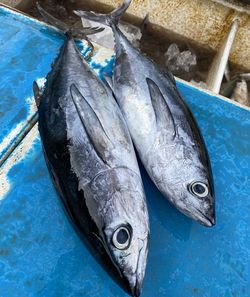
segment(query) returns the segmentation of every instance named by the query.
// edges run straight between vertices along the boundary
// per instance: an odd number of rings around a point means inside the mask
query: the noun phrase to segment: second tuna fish
[[[133,47],[117,26],[119,20],[130,5],[131,0],[126,0],[122,5],[110,14],[105,15],[92,12],[76,11],[76,15],[110,26],[114,32],[116,59],[112,83],[112,88],[130,131],[132,138],[141,160],[154,183],[167,199],[178,209],[183,213],[206,226],[213,226],[215,222],[214,201],[213,181],[208,154],[202,137],[196,122],[189,109],[184,102],[177,89],[173,75],[169,71],[168,75],[163,74],[155,64]]]

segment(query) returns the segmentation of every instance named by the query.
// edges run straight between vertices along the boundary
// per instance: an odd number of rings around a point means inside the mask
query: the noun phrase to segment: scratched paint
[[[28,135],[27,138],[30,142],[22,142],[17,148],[5,162],[1,168],[0,166],[0,200],[4,199],[11,187],[11,183],[7,176],[9,171],[13,165],[21,161],[26,155],[32,147],[34,141],[38,133],[35,133],[33,128]],[[29,110],[27,118],[16,126],[15,128],[11,130],[10,134],[5,137],[3,141],[0,145],[0,151],[2,151],[6,148],[11,147],[9,146],[17,141],[27,124],[31,119],[37,111],[37,107],[33,96],[26,98],[25,103],[28,106]],[[38,78],[36,81],[38,85],[41,90],[44,88],[46,80],[45,78]]]
[[[31,130],[27,136],[26,135],[25,141],[22,141],[21,143],[6,161],[0,169],[0,200],[4,199],[8,193],[11,189],[12,185],[11,181],[8,177],[8,174],[11,169],[25,158],[27,157],[33,147],[33,145],[38,136],[38,132],[37,125],[35,125],[35,127]]]
[[[10,147],[15,145],[19,137],[26,128],[26,123],[31,117],[35,110],[34,105],[27,104],[27,100],[32,102],[33,93],[32,88],[33,81],[41,77],[45,77],[50,69],[50,63],[46,60],[49,56],[51,62],[57,56],[60,46],[63,42],[63,37],[57,31],[30,19],[17,13],[13,13],[6,8],[0,7],[0,23],[1,21],[0,32],[1,39],[0,48],[1,56],[0,71],[1,75],[0,86],[0,119],[1,123],[0,136],[0,159],[2,159]],[[46,53],[46,59],[43,54]]]
[[[13,143],[14,139],[18,137],[24,128],[27,122],[31,121],[30,120],[37,110],[36,104],[33,96],[29,97],[24,99],[24,106],[28,108],[27,116],[24,120],[16,125],[16,127],[12,128],[12,129],[9,134],[5,136],[3,140],[0,144],[0,152],[3,152]],[[45,84],[46,81],[45,78],[39,78],[36,80],[40,88],[43,88]]]

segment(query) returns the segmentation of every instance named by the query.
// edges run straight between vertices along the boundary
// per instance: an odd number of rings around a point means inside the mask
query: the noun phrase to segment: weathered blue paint
[[[49,27],[44,24],[0,6],[0,50],[1,56],[0,71],[1,75],[0,88],[0,120],[1,124],[0,135],[0,144],[5,140],[16,127],[18,129],[4,146],[0,146],[0,160],[8,150],[8,149],[16,143],[27,128],[28,122],[34,114],[34,109],[30,110],[31,105],[29,104],[32,99],[33,95],[32,85],[34,80],[45,77],[51,69],[51,64],[57,56],[60,48],[64,40],[63,34]],[[78,45],[83,54],[88,54],[89,50],[85,44],[79,41]]]
[[[94,57],[91,59],[90,60],[90,64],[93,70],[94,69],[102,80],[104,77],[105,76],[109,76],[111,77],[113,72],[113,68],[115,60],[114,56],[110,58],[105,60],[105,66],[99,64],[95,62]]]
[[[250,151],[249,147],[250,131],[250,111],[239,107],[183,83],[178,83],[178,88],[195,115],[205,139],[211,159],[215,182],[217,219],[217,225],[211,229],[207,229],[191,221],[172,208],[156,189],[142,168],[143,177],[148,201],[151,226],[151,242],[147,272],[142,297],[168,296],[175,297],[193,297],[197,296],[208,297],[250,297],[250,226],[249,222],[250,202]],[[0,297],[57,297],[81,297],[120,297],[127,296],[112,280],[89,253],[66,218],[51,182],[44,162],[39,139],[37,139],[26,158],[13,166],[7,175],[12,184],[10,190],[0,204]],[[50,37],[50,32],[43,29],[44,44],[40,54],[47,71],[61,43],[59,35]],[[15,93],[16,86],[10,71],[8,82],[2,74],[0,80],[0,90],[4,84]],[[31,83],[27,80],[22,85],[28,92],[32,92]],[[54,50],[46,51],[46,42],[54,44]],[[15,106],[12,112],[19,111],[25,104]],[[12,68],[13,76],[18,75]],[[19,39],[15,46],[18,50]],[[16,22],[12,21],[12,26],[16,26]],[[17,67],[26,67],[24,63]]]
[[[11,130],[16,128],[18,124],[23,124],[18,131],[16,136],[4,147],[0,151],[0,158],[16,140],[25,128],[25,121],[33,115],[29,114],[30,105],[25,101],[33,95],[32,85],[34,80],[46,76],[51,66],[51,62],[57,56],[59,48],[63,41],[63,37],[58,33],[20,14],[12,13],[7,9],[0,7],[0,36],[1,40],[0,47],[1,58],[0,69],[1,76],[0,85],[0,120],[1,124],[0,135],[0,143],[2,143],[3,139],[10,134]]]

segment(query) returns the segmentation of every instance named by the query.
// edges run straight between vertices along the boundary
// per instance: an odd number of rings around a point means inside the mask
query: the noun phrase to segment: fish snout
[[[213,207],[212,207],[205,211],[202,211],[198,209],[195,209],[195,215],[198,222],[207,227],[213,227],[215,224],[215,212]]]
[[[139,297],[141,294],[143,282],[143,278],[141,278],[136,272],[131,279],[130,277],[128,280],[129,284],[130,294],[134,297]]]
[[[123,280],[123,284],[126,285],[127,292],[134,297],[139,297],[141,293],[143,284],[147,261],[148,247],[148,235],[143,239],[137,238],[136,242],[137,244],[133,247],[134,253],[130,253],[124,256],[120,264],[120,272]]]
[[[132,277],[133,278],[128,278],[131,292],[132,296],[137,297],[139,297],[141,294],[146,267],[148,251],[148,235],[147,238],[143,240],[142,239],[138,240],[140,241],[140,246],[138,255],[138,259],[136,265],[136,270]]]
[[[136,282],[135,288],[134,286],[132,293],[132,296],[137,297],[139,297],[141,295],[142,287],[142,283],[140,282]]]
[[[211,217],[213,218],[211,218],[204,216],[202,220],[201,219],[200,223],[207,227],[213,227],[215,224],[215,218]]]

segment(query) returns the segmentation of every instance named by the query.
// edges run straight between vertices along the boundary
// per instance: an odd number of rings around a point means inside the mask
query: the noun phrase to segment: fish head
[[[199,157],[201,155],[197,149],[190,148],[181,144],[180,146],[176,145],[175,144],[174,149],[169,148],[165,150],[166,154],[161,154],[159,160],[163,166],[158,166],[153,168],[152,176],[155,183],[166,198],[168,198],[179,211],[203,225],[211,228],[215,223],[214,194],[212,172],[208,162],[202,162]]]
[[[106,227],[104,231],[106,239],[106,245],[108,249],[108,252],[121,277],[125,282],[128,289],[132,296],[140,296],[141,291],[145,272],[147,259],[148,249],[148,234],[140,234],[140,237],[138,237],[138,233],[134,230],[139,227],[139,225],[127,223],[118,222],[113,224]]]
[[[168,178],[168,190],[166,194],[177,208],[183,213],[203,225],[207,227],[211,227],[215,225],[214,195],[213,184],[211,174],[204,169],[206,168],[199,166],[195,166],[195,163],[189,163],[186,168],[184,163],[179,162],[178,168],[174,168],[174,170],[167,177],[171,176],[171,179]]]
[[[183,208],[183,212],[190,216],[192,218],[197,221],[201,224],[207,227],[211,227],[215,225],[214,197],[212,187],[208,180],[202,178],[198,178],[194,180],[190,180],[183,184],[183,203],[184,207]]]
[[[97,175],[91,183],[85,193],[86,203],[91,216],[96,224],[99,234],[96,234],[100,240],[106,254],[112,263],[110,271],[117,281],[133,296],[140,296],[147,263],[149,232],[149,221],[145,196],[141,178],[139,173],[124,167],[104,171]]]
[[[149,222],[147,208],[143,189],[141,179],[134,173],[125,169],[119,169],[115,174],[112,179],[114,181],[116,178],[116,185],[113,189],[112,194],[105,205],[105,215],[103,215],[102,239],[104,247],[117,270],[123,282],[132,296],[139,296],[141,292],[146,267],[148,251],[149,231]]]

